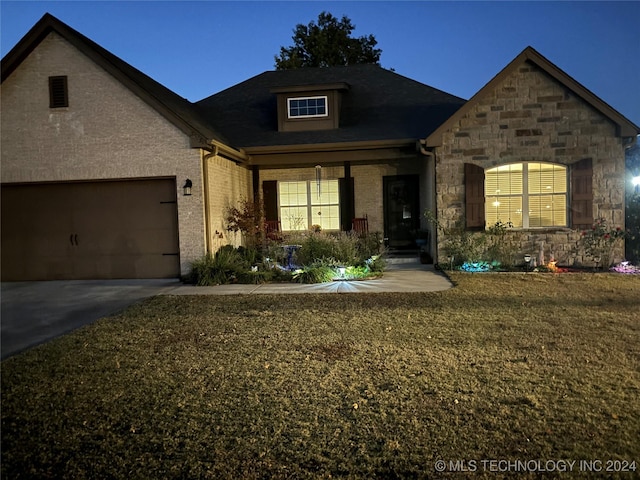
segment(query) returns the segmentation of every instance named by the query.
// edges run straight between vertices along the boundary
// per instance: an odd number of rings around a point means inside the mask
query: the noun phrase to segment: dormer
[[[349,91],[349,84],[340,82],[338,83],[274,87],[269,91],[277,95],[278,131],[285,132],[335,129],[339,127],[341,98],[343,92]]]

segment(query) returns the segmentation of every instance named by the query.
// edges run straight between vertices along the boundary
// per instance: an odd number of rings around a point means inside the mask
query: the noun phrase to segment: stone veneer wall
[[[570,165],[586,158],[591,158],[593,167],[593,210],[594,220],[601,217],[614,227],[624,228],[624,174],[625,170],[623,138],[616,137],[616,126],[576,95],[533,64],[526,62],[507,77],[500,85],[473,101],[473,107],[444,134],[442,146],[436,149],[436,184],[437,216],[444,226],[451,227],[465,212],[464,163],[473,163],[486,169],[501,165],[524,161],[538,161]],[[552,254],[561,264],[581,264],[589,262],[574,248],[581,233],[568,227],[547,229],[530,229],[522,232],[521,250],[537,257],[542,242],[547,261]],[[438,262],[446,261],[443,253],[444,235],[438,234]],[[615,254],[616,260],[623,259],[623,246]]]

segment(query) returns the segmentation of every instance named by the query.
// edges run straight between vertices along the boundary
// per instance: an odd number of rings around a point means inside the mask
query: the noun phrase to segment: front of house
[[[229,243],[237,245],[243,240],[226,230],[225,211],[244,199],[261,199],[268,225],[283,232],[320,227],[326,231],[366,230],[381,233],[390,249],[414,248],[417,231],[431,230],[429,250],[436,262],[443,262],[446,237],[428,224],[422,213],[430,209],[446,227],[462,220],[469,229],[483,229],[497,221],[510,222],[521,235],[523,251],[535,251],[540,246],[560,260],[568,256],[580,230],[591,225],[596,218],[603,218],[624,229],[624,151],[634,141],[639,129],[529,47],[468,102],[374,65],[266,72],[196,103],[186,101],[50,15],[46,15],[2,61],[2,280],[177,277],[188,273],[192,261]]]

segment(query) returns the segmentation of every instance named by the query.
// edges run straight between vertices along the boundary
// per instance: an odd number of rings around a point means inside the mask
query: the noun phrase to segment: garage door
[[[180,276],[175,178],[147,180],[25,185],[3,185],[1,191],[1,258],[2,281],[73,279],[166,278]]]

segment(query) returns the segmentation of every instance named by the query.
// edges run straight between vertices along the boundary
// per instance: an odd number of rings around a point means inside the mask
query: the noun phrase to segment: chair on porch
[[[369,230],[368,225],[368,217],[366,214],[364,217],[358,218],[353,218],[352,223],[352,230],[356,232],[357,234],[362,235],[367,234]]]
[[[270,220],[265,222],[265,231],[266,237],[272,240],[281,240],[281,220]]]

